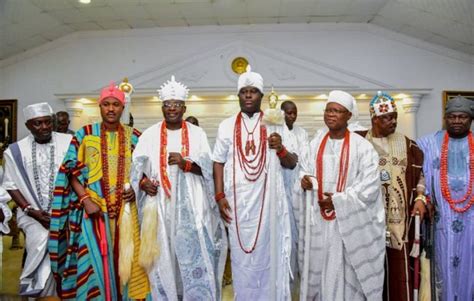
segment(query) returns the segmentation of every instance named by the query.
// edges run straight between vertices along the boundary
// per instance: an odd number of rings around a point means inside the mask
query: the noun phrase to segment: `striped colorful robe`
[[[86,300],[105,300],[105,289],[110,289],[112,300],[143,299],[149,298],[149,286],[146,274],[138,264],[139,244],[138,214],[135,202],[131,204],[131,210],[134,223],[134,252],[131,276],[127,287],[121,289],[118,273],[118,264],[119,218],[112,219],[108,216],[106,203],[103,193],[103,189],[100,134],[101,130],[100,122],[83,127],[77,132],[72,140],[67,154],[57,176],[51,218],[49,248],[52,270],[57,282],[59,296],[63,299]],[[101,207],[106,228],[108,248],[107,264],[110,277],[110,288],[105,287],[103,258],[100,251],[100,236],[98,220],[85,217],[83,207],[78,201],[78,197],[70,185],[69,180],[70,175],[74,176],[85,186],[93,201]],[[128,181],[131,162],[131,155],[141,132],[124,125],[126,142],[125,150],[126,174],[124,180]]]

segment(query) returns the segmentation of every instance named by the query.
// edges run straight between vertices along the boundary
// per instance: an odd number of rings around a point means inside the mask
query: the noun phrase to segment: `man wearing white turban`
[[[263,80],[260,74],[251,71],[248,65],[247,71],[241,75],[238,81],[238,92],[240,112],[220,123],[212,158],[214,162],[215,199],[219,206],[221,216],[228,225],[235,300],[270,300],[274,295],[274,300],[291,300],[289,285],[291,241],[289,210],[284,187],[283,169],[288,168],[293,169],[296,165],[297,157],[285,149],[286,137],[275,133],[267,133],[267,128],[262,122],[263,113],[260,108],[263,95]],[[271,250],[270,201],[278,208],[278,222],[275,230],[279,235],[275,242],[275,248]],[[270,149],[276,149],[279,162],[275,174],[267,174],[270,153]],[[275,177],[275,187],[271,187],[267,177]],[[277,199],[269,199],[270,190],[276,191]],[[276,260],[272,263],[270,259],[272,252]],[[270,275],[271,268],[275,270],[276,275]]]
[[[3,180],[3,186],[21,210],[17,211],[17,219],[18,225],[25,233],[27,255],[24,267],[20,276],[20,295],[25,296],[39,298],[56,296],[55,282],[51,270],[50,259],[47,249],[52,200],[54,192],[54,184],[58,169],[65,155],[71,139],[71,135],[53,132],[53,110],[46,102],[26,106],[23,111],[27,127],[31,134],[19,141],[10,145],[4,154],[5,162],[5,172]]]
[[[324,113],[324,121],[330,132],[319,131],[308,147],[303,151],[301,163],[301,186],[306,192],[300,203],[299,215],[296,220],[299,227],[299,265],[302,272],[300,300],[380,300],[382,295],[384,274],[385,236],[385,217],[383,204],[381,199],[378,166],[378,155],[370,143],[357,134],[351,132],[346,128],[355,106],[354,98],[348,93],[341,91],[332,91],[329,96]]]

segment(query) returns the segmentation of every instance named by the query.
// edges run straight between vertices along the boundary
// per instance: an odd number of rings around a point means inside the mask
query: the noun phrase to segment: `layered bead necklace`
[[[443,198],[447,201],[451,209],[458,213],[463,213],[470,209],[470,208],[474,203],[474,195],[472,195],[472,190],[474,183],[474,140],[470,131],[468,135],[469,157],[469,181],[466,194],[461,198],[457,200],[452,199],[450,190],[449,186],[448,173],[448,162],[449,140],[449,134],[446,132],[444,136],[443,143],[441,148],[440,169],[440,174],[441,190]],[[461,204],[468,200],[470,198],[469,202],[461,208],[457,206]]]
[[[110,199],[110,195],[109,162],[107,131],[104,124],[102,122],[100,136],[101,148],[101,160],[103,171],[103,176],[101,181],[103,194],[106,201],[108,216],[113,219],[119,214],[121,208],[123,187],[124,187],[125,167],[125,153],[126,149],[125,144],[125,131],[122,125],[119,125],[118,130],[118,142],[119,146],[118,155],[117,174],[116,172],[117,179],[115,193],[115,202],[113,205]]]
[[[167,147],[168,143],[167,138],[167,134],[166,121],[163,121],[161,126],[160,135],[160,176],[162,185],[166,194],[168,198],[171,196],[171,184],[167,173],[168,159],[168,154]],[[189,156],[189,139],[188,128],[186,122],[182,120],[181,129],[181,156],[184,158]]]
[[[346,130],[344,138],[343,145],[341,149],[340,157],[338,178],[336,190],[338,192],[344,191],[346,184],[349,164],[350,144],[350,132]],[[321,202],[323,199],[323,156],[327,141],[329,137],[329,131],[324,137],[322,141],[318,150],[316,161],[316,175],[318,186],[318,198]],[[334,210],[328,212],[321,208],[320,212],[323,218],[324,219],[330,221],[336,219],[336,214]]]
[[[251,253],[255,250],[261,227],[262,218],[263,214],[264,202],[266,194],[267,173],[265,173],[264,188],[258,224],[255,239],[250,249],[244,247],[240,236],[239,223],[237,209],[236,176],[236,156],[241,170],[248,181],[253,182],[257,181],[263,172],[266,163],[267,143],[267,134],[266,127],[260,123],[264,114],[260,112],[260,115],[254,128],[250,133],[242,117],[242,113],[238,114],[236,118],[233,141],[234,148],[233,163],[233,184],[234,210],[236,229],[239,245],[243,252],[247,254]],[[254,137],[253,133],[258,126],[260,131],[260,142],[258,148],[255,147]],[[243,122],[247,137],[245,148],[245,154],[242,142],[242,124]],[[249,159],[250,151],[254,157],[253,159]]]
[[[37,159],[37,143],[33,138],[32,147],[32,152],[33,174],[34,180],[39,202],[42,210],[49,212],[50,210],[54,192],[54,180],[56,172],[55,171],[55,146],[53,141],[51,141],[50,150],[50,155],[49,174],[50,174],[48,182],[48,199],[45,201],[42,194]]]

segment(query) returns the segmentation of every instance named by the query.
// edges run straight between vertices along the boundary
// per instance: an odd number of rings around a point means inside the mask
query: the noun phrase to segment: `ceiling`
[[[474,0],[94,0],[89,4],[82,4],[75,0],[0,0],[0,60],[1,60],[77,31],[140,28],[181,26],[253,24],[333,22],[356,23],[371,23],[416,38],[453,49],[474,56]]]

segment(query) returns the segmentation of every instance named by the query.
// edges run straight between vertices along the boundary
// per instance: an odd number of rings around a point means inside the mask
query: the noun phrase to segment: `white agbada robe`
[[[278,164],[276,173],[267,177],[276,176],[276,187],[269,187],[269,178],[265,188],[265,174],[268,169],[269,148],[267,146],[267,165],[260,178],[253,182],[249,182],[245,177],[240,167],[236,165],[236,184],[233,183],[233,160],[234,152],[233,139],[235,123],[237,114],[223,121],[219,126],[212,158],[214,162],[224,163],[224,192],[231,208],[232,221],[228,228],[235,300],[267,300],[270,296],[270,285],[276,286],[276,300],[287,300],[291,298],[289,289],[290,273],[291,234],[289,210],[284,187],[283,168]],[[261,228],[255,250],[247,255],[241,248],[238,241],[236,229],[235,210],[237,210],[240,236],[244,249],[251,249],[256,237],[264,189],[266,189],[265,201],[262,216]],[[270,202],[274,202],[277,209],[276,250],[270,250]],[[248,130],[252,132],[259,118],[259,113],[254,114],[251,118],[242,113],[243,124],[244,120]],[[270,284],[270,253],[275,252],[277,266],[275,267],[276,275],[276,283]],[[256,147],[260,144],[260,134],[258,126],[253,133]],[[247,133],[242,123],[242,145],[247,142]],[[270,189],[275,190],[278,199],[274,200],[269,199]],[[234,205],[234,185],[237,196],[237,209]],[[282,132],[282,140],[284,146],[288,138]],[[267,132],[268,136],[272,132]]]
[[[310,219],[306,220],[307,205],[304,196],[300,198],[300,210],[297,220],[299,227],[299,263],[302,273],[301,288],[307,283],[307,296],[300,295],[302,300],[381,300],[383,291],[385,244],[385,215],[380,190],[378,167],[378,156],[371,144],[357,134],[351,133],[349,165],[346,186],[343,192],[336,192],[339,169],[340,155],[343,139],[339,140],[328,139],[323,156],[323,191],[334,193],[332,197],[337,219],[328,222],[322,218],[317,200],[317,191],[309,192],[311,196]],[[319,131],[304,152],[301,175],[315,175],[316,156],[325,131]],[[308,222],[310,227],[309,244],[305,240],[305,232]],[[305,252],[310,254],[305,262]]]
[[[148,275],[151,284],[153,300],[220,300],[221,296],[222,278],[227,250],[227,240],[223,223],[220,219],[219,211],[216,203],[213,199],[214,191],[212,179],[212,163],[210,159],[210,150],[206,133],[199,127],[187,123],[189,142],[189,154],[187,158],[200,166],[203,176],[196,175],[191,172],[185,173],[178,169],[176,165],[171,168],[167,164],[167,172],[171,185],[177,185],[176,203],[165,195],[161,185],[157,197],[159,222],[158,229],[158,241],[161,254]],[[132,171],[132,177],[141,179],[142,174],[160,181],[160,137],[162,122],[158,122],[143,132],[133,153],[134,165],[145,158],[149,163],[151,170]],[[167,153],[174,152],[181,153],[181,141],[182,129],[177,130],[167,130]],[[137,201],[140,219],[142,219],[145,193],[140,192]],[[142,229],[148,225],[141,224]]]
[[[49,256],[47,249],[49,234],[49,230],[44,228],[38,221],[24,214],[22,210],[17,210],[17,224],[25,232],[25,241],[27,256],[20,278],[20,294],[25,295],[40,293],[40,296],[49,296],[56,295],[55,286],[55,282],[52,275]],[[3,180],[3,187],[7,190],[19,190],[25,198],[34,209],[38,210],[40,206],[35,200],[38,194],[34,180],[33,162],[32,155],[32,144],[34,137],[30,134],[25,138],[17,142],[18,147],[21,152],[21,162],[17,161],[12,150],[13,144],[4,152],[5,168],[5,172]],[[48,191],[50,186],[49,181],[52,172],[57,173],[70,144],[72,135],[53,132],[51,142],[44,144],[37,144],[37,160],[38,172],[43,201],[49,199]],[[50,148],[53,143],[55,147],[54,160],[54,171],[50,167]],[[21,171],[21,164],[23,165],[26,172],[27,179],[23,178]],[[29,181],[32,192],[28,187],[27,182]]]

